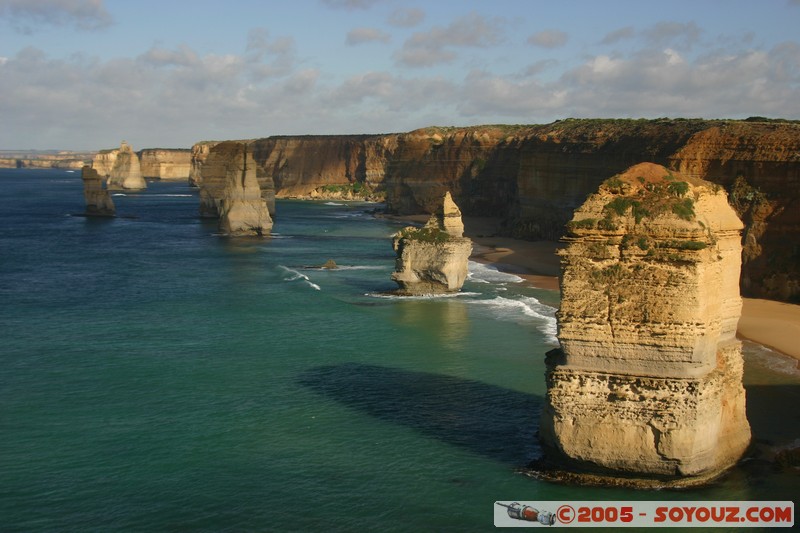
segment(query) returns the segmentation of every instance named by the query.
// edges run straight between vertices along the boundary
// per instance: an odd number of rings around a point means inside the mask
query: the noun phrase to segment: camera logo
[[[514,519],[532,522],[537,522],[543,525],[551,526],[556,522],[556,517],[554,513],[547,511],[541,511],[531,506],[523,505],[518,502],[513,502],[510,504],[506,504],[499,502],[494,502],[498,505],[506,508],[507,510],[508,516]]]

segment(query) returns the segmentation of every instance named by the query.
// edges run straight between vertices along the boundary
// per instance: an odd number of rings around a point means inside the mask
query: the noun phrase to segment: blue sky
[[[492,1],[310,0],[275,1],[91,0],[0,0],[0,149],[97,149],[115,146],[124,138],[135,147],[187,147],[199,140],[261,137],[279,134],[377,133],[406,131],[431,125],[451,125],[545,123],[569,117],[666,117],[743,118],[754,115],[800,119],[800,0],[651,0],[496,0]]]

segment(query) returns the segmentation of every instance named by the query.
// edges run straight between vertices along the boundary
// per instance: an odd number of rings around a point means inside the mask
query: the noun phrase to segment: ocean
[[[560,485],[527,477],[518,471],[541,453],[535,435],[544,391],[544,353],[555,346],[557,291],[532,288],[516,276],[473,262],[462,293],[447,298],[402,298],[389,296],[394,259],[390,237],[402,224],[373,216],[368,203],[278,200],[272,238],[230,238],[218,234],[216,222],[198,218],[198,191],[183,183],[151,181],[146,192],[115,194],[116,219],[85,218],[80,172],[0,168],[0,531],[491,531],[495,501],[600,500],[787,500],[799,493],[797,472],[778,471],[756,457],[707,488],[677,491],[642,491]],[[760,410],[797,404],[800,378],[785,357],[748,343],[746,370],[760,389]],[[780,415],[793,425],[797,415],[752,412],[752,427]],[[798,425],[772,435],[766,427],[763,439],[791,437]],[[331,258],[340,266],[333,271],[317,268]]]

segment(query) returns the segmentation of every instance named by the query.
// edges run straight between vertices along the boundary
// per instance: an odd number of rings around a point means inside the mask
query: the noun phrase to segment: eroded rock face
[[[115,206],[107,189],[103,185],[106,179],[99,175],[97,171],[87,165],[82,168],[82,177],[84,189],[84,194],[87,216],[115,216]]]
[[[547,396],[540,427],[540,437],[551,455],[577,468],[625,476],[708,479],[736,463],[750,442],[750,430],[745,414],[741,346],[735,335],[741,307],[738,284],[741,263],[740,222],[720,186],[692,178],[687,178],[658,165],[645,162],[605,181],[575,212],[562,256],[561,305],[558,313],[560,349],[547,354]]]
[[[211,149],[203,168],[203,178],[200,189],[200,208],[201,216],[212,217],[219,217],[219,227],[222,232],[231,235],[268,235],[273,224],[256,177],[256,166],[247,144],[229,141],[218,144]]]
[[[191,158],[192,154],[190,150],[182,149],[143,149],[140,154],[140,164],[143,177],[164,180],[184,180],[188,179],[191,168]]]
[[[131,189],[146,189],[147,185],[142,175],[140,165],[139,158],[130,145],[123,141],[118,151],[109,176],[108,183],[108,188],[112,190]]]
[[[441,206],[423,228],[406,227],[393,237],[393,247],[397,255],[396,269],[391,278],[400,286],[399,293],[411,295],[436,294],[460,291],[468,272],[468,260],[472,250],[472,243],[470,239],[463,237],[463,225],[458,207],[447,192],[441,200]]]

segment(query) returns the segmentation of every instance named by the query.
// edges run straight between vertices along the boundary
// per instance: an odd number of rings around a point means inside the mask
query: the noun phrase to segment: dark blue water
[[[799,487],[793,475],[742,467],[713,487],[685,492],[641,492],[559,486],[528,478],[516,471],[540,453],[534,434],[545,389],[543,356],[554,344],[556,293],[524,286],[519,279],[474,263],[462,296],[433,299],[384,298],[395,261],[389,236],[400,226],[368,215],[369,204],[280,201],[272,239],[232,239],[216,234],[216,223],[199,220],[197,191],[182,183],[152,182],[144,193],[115,196],[118,218],[107,220],[84,218],[80,174],[57,170],[0,170],[0,531],[362,531],[479,531],[491,529],[494,500],[790,499],[786,492]],[[332,258],[342,268],[330,271],[313,268]],[[761,364],[767,385],[775,373]]]

